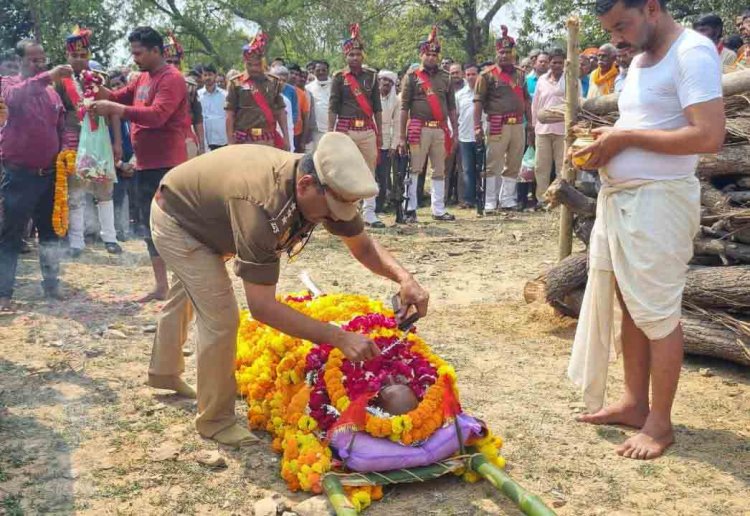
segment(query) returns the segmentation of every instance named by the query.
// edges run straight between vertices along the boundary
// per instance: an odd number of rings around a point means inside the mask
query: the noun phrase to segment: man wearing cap
[[[526,132],[530,133],[528,142],[534,142],[533,127],[530,123],[524,132],[524,117],[531,122],[531,104],[528,90],[524,87],[525,79],[523,71],[515,66],[515,40],[507,34],[507,27],[501,26],[502,35],[496,42],[496,63],[486,68],[481,72],[476,85],[474,101],[477,105],[474,114],[475,133],[478,141],[485,138],[482,122],[482,112],[487,114],[489,133],[487,137],[487,155],[485,201],[485,213],[493,213],[498,207],[498,198],[500,209],[513,209],[517,206],[516,191],[516,184],[522,161],[526,140]]]
[[[329,104],[328,131],[336,131],[348,134],[360,150],[374,178],[378,159],[378,151],[382,137],[381,101],[378,86],[377,71],[363,64],[364,54],[364,46],[360,36],[360,29],[358,23],[350,26],[351,37],[343,43],[343,51],[348,66],[333,74]],[[376,216],[376,196],[364,200],[363,211],[364,222],[367,226],[377,228],[386,227]]]
[[[176,277],[158,323],[147,383],[156,388],[173,390],[187,397],[196,394],[180,377],[184,368],[182,348],[194,309],[198,334],[197,350],[197,430],[203,436],[235,447],[255,441],[253,434],[235,421],[235,350],[239,311],[225,263],[226,256],[234,255],[234,271],[243,281],[247,303],[254,318],[287,334],[317,343],[327,343],[341,350],[350,360],[363,361],[378,354],[377,346],[361,334],[347,332],[334,325],[318,322],[276,301],[276,290],[282,254],[292,257],[299,253],[317,224],[322,224],[330,233],[341,237],[355,258],[373,272],[399,283],[402,304],[426,315],[428,295],[405,269],[366,233],[357,206],[360,200],[374,196],[379,188],[355,143],[343,133],[328,133],[322,137],[315,153],[304,156],[266,147],[245,145],[222,148],[176,167],[165,176],[152,207],[151,225],[155,244]]]
[[[376,176],[379,186],[379,192],[376,204],[376,213],[383,212],[385,208],[387,191],[391,186],[391,173],[393,161],[400,138],[400,125],[399,121],[400,111],[400,104],[396,90],[397,76],[394,72],[387,70],[380,70],[378,74],[379,91],[381,100],[382,114],[382,135],[376,172]]]
[[[65,107],[65,130],[63,136],[63,148],[76,150],[78,147],[83,115],[84,87],[83,71],[89,71],[105,83],[107,75],[102,72],[90,69],[89,63],[92,31],[76,26],[73,31],[66,39],[66,51],[68,64],[74,69],[74,77],[62,77],[53,84]],[[116,239],[113,193],[114,184],[112,180],[97,182],[86,181],[75,175],[69,179],[69,226],[68,235],[71,257],[78,258],[86,247],[84,238],[86,193],[90,191],[96,198],[101,237],[107,251],[112,254],[119,254],[123,252]],[[119,162],[122,156],[122,142],[119,117],[110,116],[108,120],[114,136],[113,147],[115,164]]]
[[[399,148],[402,155],[408,142],[411,155],[411,169],[422,174],[428,155],[432,169],[431,208],[433,219],[440,221],[452,221],[456,218],[445,210],[445,159],[457,142],[457,129],[451,133],[448,123],[454,128],[458,127],[454,94],[449,73],[438,67],[441,47],[437,37],[437,27],[433,27],[429,37],[418,45],[421,63],[417,68],[409,70],[402,81],[401,102],[401,131]],[[406,222],[416,222],[417,196],[417,181],[414,177],[408,184],[408,199]]]
[[[285,104],[282,95],[283,82],[273,75],[265,73],[266,65],[264,54],[268,39],[266,33],[260,32],[243,48],[243,57],[245,64],[245,72],[229,81],[225,110],[227,111],[227,135],[229,144],[248,143],[271,146],[286,150],[290,149],[290,137]],[[277,131],[277,126],[281,128],[281,134]]]

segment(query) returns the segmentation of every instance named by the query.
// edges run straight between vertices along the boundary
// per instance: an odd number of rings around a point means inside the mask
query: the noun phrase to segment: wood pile
[[[697,171],[701,184],[701,229],[694,241],[694,254],[683,299],[683,327],[686,353],[720,358],[750,367],[750,70],[725,74],[723,81],[727,119],[727,133],[724,147],[719,154],[701,156]],[[543,299],[563,315],[578,317],[587,277],[587,253],[580,253],[567,258],[526,284],[524,293],[527,303]],[[596,212],[596,198],[595,193],[556,179],[545,196],[551,207],[566,205],[574,212],[574,232],[587,247]],[[616,94],[584,102],[579,120],[591,126],[611,125],[617,118]],[[557,108],[547,113],[556,116]]]

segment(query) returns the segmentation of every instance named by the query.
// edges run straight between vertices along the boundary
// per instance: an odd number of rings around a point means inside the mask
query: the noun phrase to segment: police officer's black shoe
[[[413,224],[417,223],[417,214],[415,210],[411,210],[413,211],[407,211],[405,214],[404,222],[407,224]]]
[[[437,221],[455,221],[455,216],[447,212],[446,212],[441,215],[433,215],[432,218]]]

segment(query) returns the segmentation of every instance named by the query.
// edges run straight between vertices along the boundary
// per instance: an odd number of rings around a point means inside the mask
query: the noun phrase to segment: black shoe
[[[69,253],[70,258],[74,259],[78,259],[83,253],[83,249],[74,248],[70,248]]]
[[[365,226],[374,229],[382,229],[386,228],[386,226],[382,221],[378,220],[377,221],[370,223],[365,223]]]
[[[122,254],[123,251],[120,245],[115,242],[105,242],[105,247],[108,253],[111,254]]]
[[[126,242],[129,240],[128,239],[123,231],[117,231],[116,234],[116,240],[120,242]]]
[[[455,216],[447,212],[441,215],[433,215],[432,218],[437,221],[455,221]]]

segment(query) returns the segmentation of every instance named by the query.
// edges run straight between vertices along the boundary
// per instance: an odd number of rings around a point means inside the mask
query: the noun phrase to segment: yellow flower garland
[[[248,420],[251,428],[265,430],[273,435],[273,449],[282,454],[281,474],[291,491],[301,490],[320,493],[322,476],[333,467],[331,450],[317,428],[317,421],[306,413],[310,397],[310,389],[305,380],[306,359],[314,345],[310,342],[288,336],[253,319],[244,311],[238,333],[236,364],[236,376],[239,393],[246,397],[248,406]],[[426,439],[444,424],[442,401],[447,382],[455,391],[456,374],[452,366],[433,353],[427,344],[417,335],[411,334],[406,338],[411,350],[422,355],[438,371],[438,380],[429,387],[417,408],[402,416],[380,417],[367,414],[365,431],[374,436],[386,438],[408,445]],[[360,295],[334,294],[310,300],[304,293],[279,299],[289,306],[317,320],[341,325],[360,315],[376,313],[390,317],[394,314],[379,302]],[[333,349],[322,371],[331,403],[342,412],[351,402],[344,387],[342,367],[344,356],[339,350]],[[358,511],[363,511],[372,501],[382,498],[382,488],[378,486],[345,488],[347,496]],[[487,459],[500,467],[504,467],[504,460],[499,454],[502,440],[490,433],[473,444]],[[403,333],[396,329],[378,328],[369,333],[369,337],[402,337]],[[478,477],[471,471],[462,474],[467,481],[475,481]]]
[[[52,216],[52,223],[55,233],[60,237],[64,237],[67,233],[69,224],[68,201],[68,177],[75,172],[76,154],[75,150],[70,149],[61,151],[56,157],[56,166],[54,200]]]

